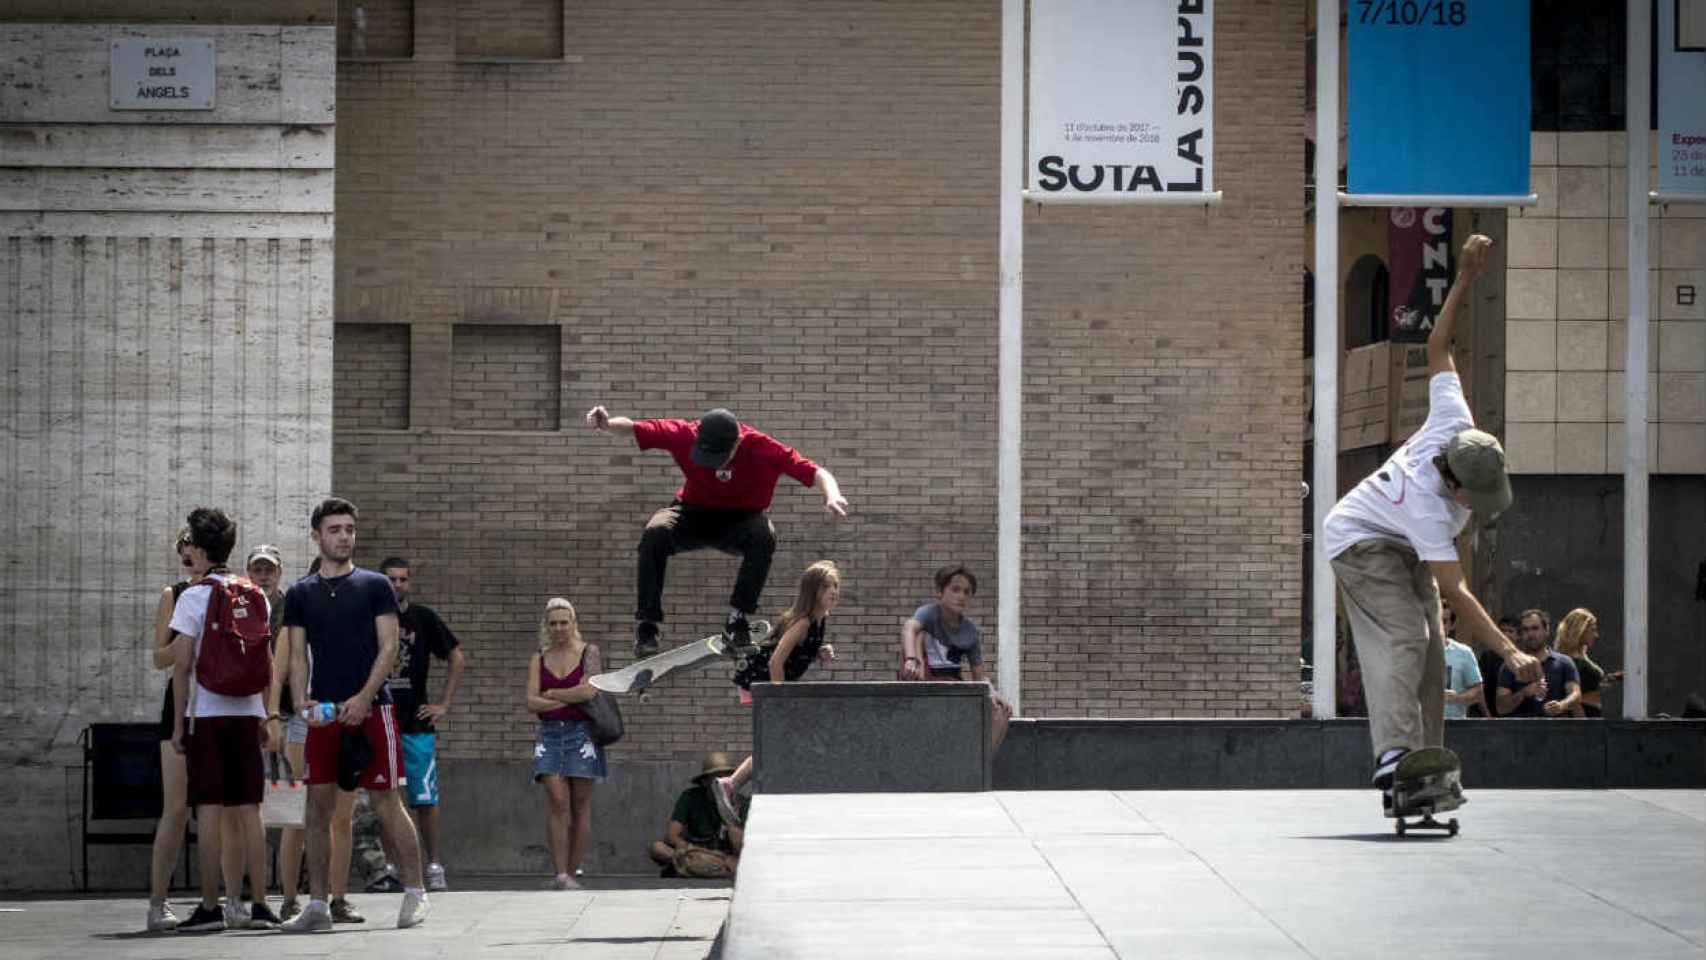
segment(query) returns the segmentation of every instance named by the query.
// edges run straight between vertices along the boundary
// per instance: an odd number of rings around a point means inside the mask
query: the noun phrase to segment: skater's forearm
[[[634,431],[634,421],[626,417],[612,417],[605,406],[599,405],[591,409],[586,415],[585,419],[588,426],[599,432],[610,432],[625,435],[632,435]]]
[[[1475,234],[1466,241],[1460,254],[1458,272],[1427,340],[1428,375],[1456,370],[1451,350],[1456,324],[1470,290],[1484,269],[1492,241],[1483,235]]]
[[[1470,643],[1479,650],[1491,651],[1508,660],[1516,651],[1514,644],[1506,637],[1465,584],[1460,563],[1452,562],[1430,562],[1430,567],[1438,584],[1442,601],[1449,605],[1456,614],[1460,625],[1467,626]]]

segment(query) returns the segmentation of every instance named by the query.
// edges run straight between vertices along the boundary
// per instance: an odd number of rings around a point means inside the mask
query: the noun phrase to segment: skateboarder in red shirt
[[[849,507],[833,475],[790,447],[737,420],[730,411],[717,407],[696,420],[615,418],[602,404],[588,411],[585,422],[596,431],[632,435],[639,450],[662,449],[670,453],[685,477],[671,504],[655,512],[645,526],[638,548],[638,595],[634,649],[637,660],[657,653],[659,625],[663,621],[662,594],[668,558],[676,553],[712,548],[742,557],[723,630],[732,649],[751,647],[748,617],[756,610],[776,546],[776,532],[767,514],[777,482],[784,474],[822,493],[826,512],[844,518]]]

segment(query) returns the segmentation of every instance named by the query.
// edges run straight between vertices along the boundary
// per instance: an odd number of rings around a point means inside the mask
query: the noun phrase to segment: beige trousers
[[[1426,746],[1443,746],[1444,645],[1439,591],[1430,569],[1409,546],[1385,539],[1362,540],[1331,561],[1343,599],[1361,669],[1375,759],[1393,747],[1416,749]]]

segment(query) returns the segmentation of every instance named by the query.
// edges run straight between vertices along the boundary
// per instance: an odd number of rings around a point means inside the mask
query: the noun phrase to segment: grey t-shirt
[[[940,603],[932,601],[917,609],[911,618],[920,622],[924,629],[924,649],[926,664],[931,670],[959,670],[963,660],[973,666],[981,666],[981,630],[970,617],[962,617],[956,628],[950,632],[944,625]]]

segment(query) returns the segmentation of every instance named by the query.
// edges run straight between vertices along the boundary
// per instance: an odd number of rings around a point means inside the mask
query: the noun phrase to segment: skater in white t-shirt
[[[1504,453],[1496,437],[1476,429],[1450,352],[1454,327],[1471,286],[1483,271],[1492,240],[1476,233],[1462,247],[1458,273],[1427,342],[1430,411],[1424,425],[1379,468],[1344,496],[1328,514],[1323,529],[1324,547],[1338,581],[1362,671],[1375,759],[1374,785],[1388,792],[1400,759],[1412,750],[1443,745],[1444,662],[1440,607],[1442,595],[1456,612],[1461,631],[1475,647],[1496,651],[1517,676],[1530,681],[1539,675],[1539,662],[1521,651],[1501,632],[1467,587],[1454,542],[1474,513],[1486,524],[1507,508],[1512,500]]]

